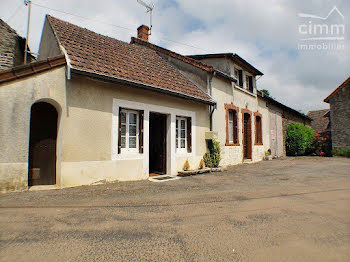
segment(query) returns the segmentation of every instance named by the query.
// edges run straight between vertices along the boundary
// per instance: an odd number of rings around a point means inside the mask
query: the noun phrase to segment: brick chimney
[[[144,41],[148,41],[149,33],[149,27],[145,25],[142,25],[137,28],[138,34],[138,38],[144,40]]]

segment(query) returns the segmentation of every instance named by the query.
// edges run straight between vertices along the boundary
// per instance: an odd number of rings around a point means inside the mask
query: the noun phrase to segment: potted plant
[[[272,160],[271,149],[268,149],[265,153],[264,161],[265,160]]]

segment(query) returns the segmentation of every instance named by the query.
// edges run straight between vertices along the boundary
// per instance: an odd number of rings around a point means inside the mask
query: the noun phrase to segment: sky
[[[189,0],[143,0],[154,5],[151,42],[184,55],[227,52],[236,53],[265,74],[257,82],[258,89],[267,89],[273,98],[289,106],[305,113],[310,110],[324,109],[330,106],[322,101],[350,75],[350,0],[344,0]],[[33,0],[31,17],[29,45],[32,52],[38,52],[45,15],[48,14],[99,33],[124,41],[129,42],[131,36],[136,36],[136,28],[142,24],[149,25],[149,15],[144,7],[135,0],[54,0]],[[28,8],[24,5],[22,0],[1,0],[0,18],[6,22],[22,36],[26,36]],[[315,37],[332,37],[334,36],[342,39],[301,40]],[[311,45],[316,43],[320,49],[305,50],[305,44]],[[314,15],[313,18],[298,15],[301,13]],[[334,6],[339,12],[330,13]],[[315,18],[316,16],[326,18],[330,12],[329,18],[325,19]]]

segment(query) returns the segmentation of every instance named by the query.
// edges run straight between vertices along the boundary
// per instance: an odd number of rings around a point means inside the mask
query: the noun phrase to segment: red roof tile
[[[182,74],[178,70],[173,67],[154,50],[142,46],[130,44],[102,35],[58,19],[51,16],[46,16],[60,44],[65,48],[70,60],[71,65],[73,69],[81,70],[100,75],[122,79],[142,84],[151,86],[183,96],[186,96],[209,103],[214,103],[211,97]]]

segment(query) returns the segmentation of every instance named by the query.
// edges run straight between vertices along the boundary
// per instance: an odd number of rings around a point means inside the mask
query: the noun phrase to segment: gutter
[[[194,101],[200,102],[209,105],[214,105],[217,103],[214,101],[209,101],[192,96],[158,87],[151,85],[147,85],[142,83],[124,79],[96,73],[83,70],[74,68],[75,67],[71,67],[71,72],[80,75],[88,76],[93,78],[110,82],[114,83],[118,83],[128,85],[134,87],[141,88],[147,90],[153,91],[170,95],[187,99]]]
[[[65,57],[67,64],[67,79],[70,80],[71,78],[71,71],[72,67],[71,65],[71,61],[66,50],[63,45],[59,44],[61,45],[59,45],[61,50]]]

